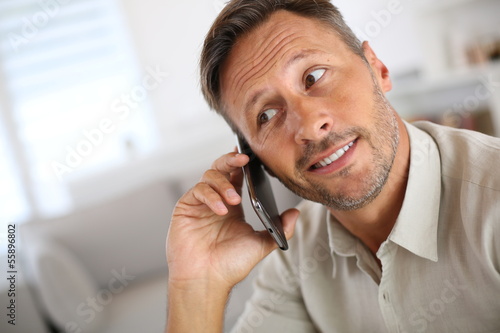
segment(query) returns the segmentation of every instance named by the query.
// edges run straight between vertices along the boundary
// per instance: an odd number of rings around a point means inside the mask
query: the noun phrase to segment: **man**
[[[234,131],[244,136],[272,175],[305,199],[298,208],[285,211],[281,217],[290,247],[288,251],[275,251],[265,259],[255,284],[256,290],[235,328],[236,332],[409,332],[500,332],[500,177],[494,166],[500,164],[500,140],[472,132],[446,128],[428,123],[409,124],[401,120],[384,96],[392,88],[388,70],[367,43],[360,43],[345,24],[336,8],[325,0],[236,0],[230,2],[218,17],[207,36],[202,54],[201,69],[203,92],[210,106],[223,115]],[[256,232],[245,222],[241,207],[242,167],[249,161],[246,155],[230,153],[216,160],[200,181],[180,199],[173,214],[167,244],[169,271],[167,332],[222,332],[224,308],[232,288],[249,274],[252,268],[277,247],[266,231]]]

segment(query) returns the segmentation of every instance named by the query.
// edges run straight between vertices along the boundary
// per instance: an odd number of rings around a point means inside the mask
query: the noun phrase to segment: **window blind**
[[[26,203],[28,214],[17,214],[19,218],[27,215],[44,216],[56,215],[69,209],[73,204],[66,190],[66,178],[73,173],[91,174],[105,168],[116,167],[137,155],[151,151],[157,145],[154,124],[146,97],[127,104],[123,97],[141,82],[141,71],[135,59],[118,3],[111,0],[2,0],[0,4],[0,55],[4,93],[7,100],[3,112],[10,121],[4,121],[3,128],[14,134],[4,142],[4,146],[23,150],[18,155],[0,147],[0,156],[10,167],[0,167],[0,179],[9,179],[12,184],[9,193],[21,203]],[[8,205],[9,201],[0,196],[3,205]],[[11,170],[16,169],[25,170],[19,175]],[[127,107],[129,112],[116,112]]]

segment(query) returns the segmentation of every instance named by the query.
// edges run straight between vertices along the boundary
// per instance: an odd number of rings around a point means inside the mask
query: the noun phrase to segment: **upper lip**
[[[326,150],[320,155],[309,165],[309,169],[310,169],[318,163],[324,159],[330,156],[337,151],[342,148],[349,144],[349,143],[357,141],[355,140],[357,139],[352,139],[340,145],[335,148],[331,148],[327,150]]]

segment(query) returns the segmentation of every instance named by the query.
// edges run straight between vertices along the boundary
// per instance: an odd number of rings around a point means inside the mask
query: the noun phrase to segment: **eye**
[[[317,69],[307,75],[305,82],[306,89],[308,89],[311,87],[322,77],[326,70],[324,69]]]
[[[278,113],[278,110],[274,109],[268,109],[259,114],[258,118],[259,124],[263,124],[267,122],[272,118]]]

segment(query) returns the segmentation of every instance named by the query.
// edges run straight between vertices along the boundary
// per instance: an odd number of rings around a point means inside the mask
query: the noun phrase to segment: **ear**
[[[381,88],[385,92],[389,92],[392,88],[392,83],[390,77],[388,68],[384,64],[380,59],[378,59],[375,53],[367,41],[365,41],[362,45],[365,56]]]

